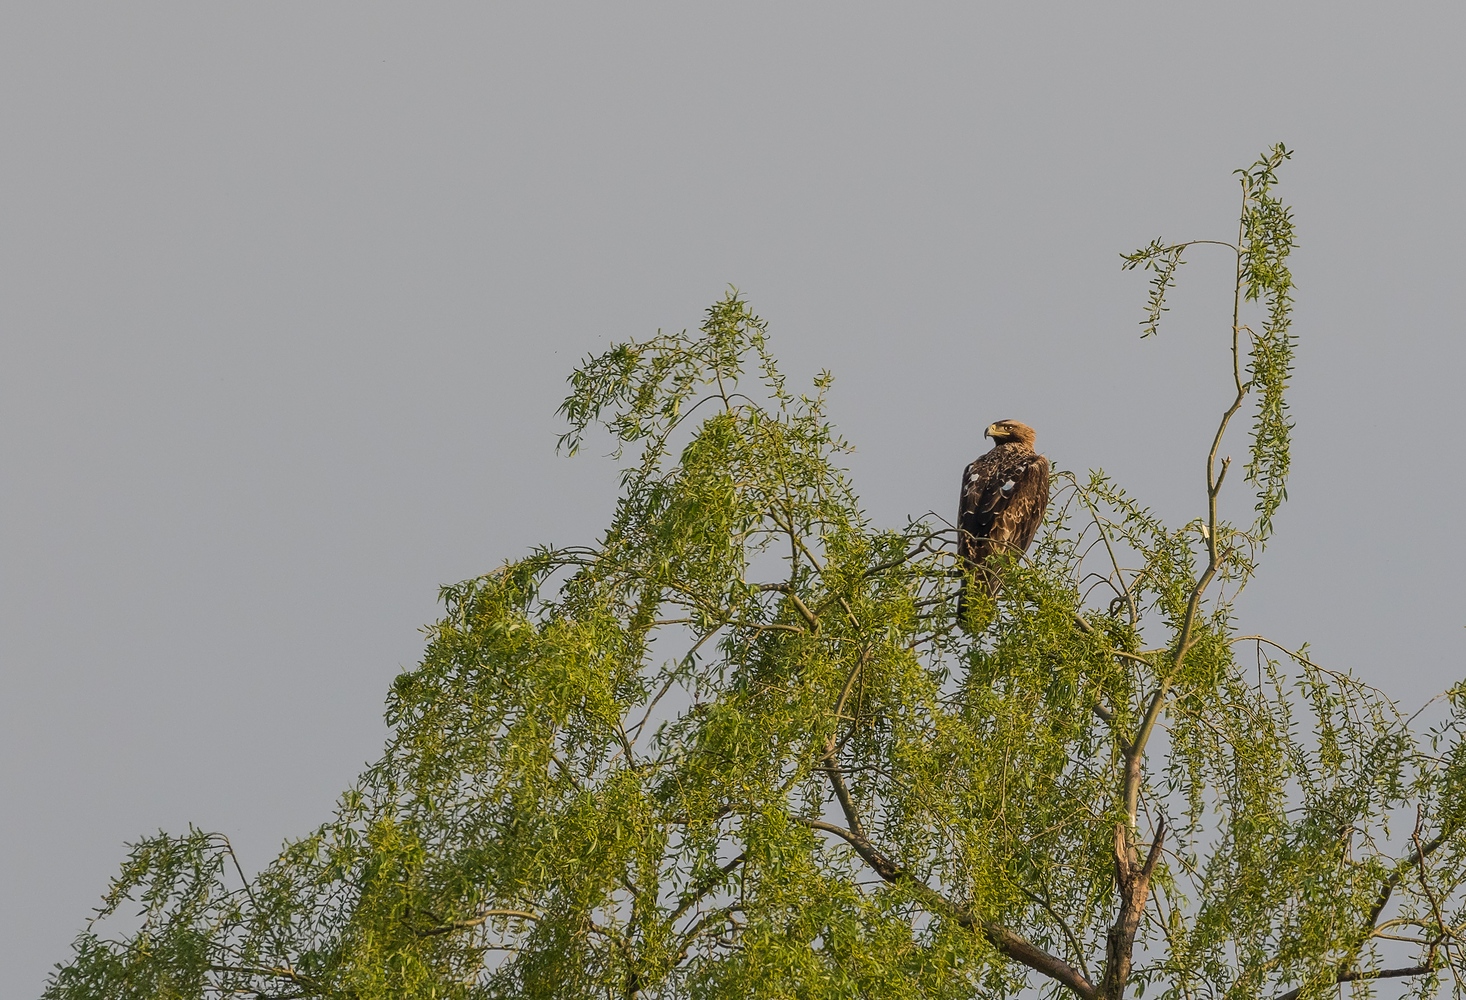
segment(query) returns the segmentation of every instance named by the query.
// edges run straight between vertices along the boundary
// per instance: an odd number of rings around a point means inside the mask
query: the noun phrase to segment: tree
[[[1316,997],[1394,977],[1423,997],[1447,983],[1461,997],[1466,688],[1451,689],[1422,733],[1379,691],[1236,626],[1232,606],[1271,534],[1288,478],[1292,216],[1274,193],[1287,150],[1277,145],[1239,176],[1242,207],[1237,241],[1155,242],[1124,260],[1153,274],[1144,335],[1154,336],[1183,255],[1203,247],[1235,255],[1230,397],[1207,455],[1201,515],[1171,528],[1101,473],[1060,474],[1046,529],[1033,553],[999,566],[1004,586],[954,619],[961,570],[951,528],[930,517],[894,530],[871,525],[839,463],[845,446],[825,417],[826,373],[807,396],[790,392],[769,351],[764,325],[736,293],[711,307],[700,330],[616,345],[572,374],[564,446],[573,454],[597,425],[628,451],[619,506],[599,545],[543,550],[450,588],[421,665],[396,679],[386,710],[393,733],[382,757],[341,800],[334,817],[250,879],[223,837],[196,830],[140,841],[46,997],[932,997],[1010,996],[1026,989],[1096,1000],[1158,992],[1168,997]],[[1256,509],[1245,528],[1219,517],[1218,498],[1236,479],[1221,442],[1251,403],[1250,452],[1241,477]],[[104,937],[107,918],[137,904],[137,927]]]

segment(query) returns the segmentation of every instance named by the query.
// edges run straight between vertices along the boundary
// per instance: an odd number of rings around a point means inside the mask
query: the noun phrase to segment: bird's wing
[[[1025,551],[1031,543],[1045,516],[1050,494],[1050,466],[1044,455],[1032,455],[1022,468],[1013,475],[1014,487],[1001,515],[1005,528],[1002,532],[1008,545],[1020,551]]]
[[[983,559],[997,549],[1024,551],[1031,542],[1045,514],[1049,497],[1049,464],[1045,456],[1030,453],[985,456],[970,464],[965,474],[959,517],[963,543],[961,555],[970,561]]]
[[[999,453],[989,452],[970,464],[965,470],[959,511],[960,553],[967,561],[980,561],[1007,541],[1003,513],[1010,504],[1017,486],[1016,476],[1022,472],[1022,462],[1013,462],[1010,457]]]
[[[982,459],[978,458],[964,469],[960,486],[958,520],[959,535],[958,542],[959,553],[962,558],[970,562],[981,558],[985,551],[987,529],[990,525],[990,516],[985,519],[981,511],[981,487],[977,485],[981,477]],[[979,546],[984,546],[984,551],[980,553]]]

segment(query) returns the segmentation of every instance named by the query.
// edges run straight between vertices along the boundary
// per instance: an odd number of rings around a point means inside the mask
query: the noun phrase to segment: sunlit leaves
[[[1145,319],[1141,321],[1142,337],[1154,336],[1158,331],[1162,314],[1170,310],[1165,298],[1175,283],[1177,270],[1183,262],[1182,256],[1188,245],[1184,244],[1167,245],[1158,239],[1140,249],[1123,256],[1122,270],[1140,269],[1152,273],[1145,311]]]
[[[1238,339],[1246,336],[1246,378],[1239,365],[1235,373],[1239,398],[1256,393],[1256,410],[1245,474],[1256,489],[1255,523],[1246,536],[1253,545],[1262,546],[1273,532],[1273,519],[1286,497],[1291,425],[1284,393],[1292,373],[1294,344],[1291,327],[1293,281],[1287,261],[1296,241],[1292,211],[1275,194],[1279,167],[1293,155],[1281,142],[1264,153],[1252,166],[1235,171],[1241,187],[1241,209],[1237,244],[1211,239],[1168,244],[1158,239],[1138,250],[1122,256],[1124,270],[1140,269],[1152,273],[1141,336],[1156,334],[1185,252],[1192,247],[1213,246],[1229,249],[1235,256],[1237,273],[1232,321],[1235,359]],[[1259,303],[1264,313],[1259,326],[1250,325],[1243,309],[1245,303]]]
[[[1246,477],[1257,486],[1257,534],[1262,541],[1272,534],[1272,519],[1286,496],[1291,426],[1284,397],[1293,362],[1294,340],[1290,330],[1293,282],[1287,259],[1296,242],[1292,212],[1272,191],[1278,182],[1277,168],[1292,155],[1280,142],[1249,168],[1238,171],[1244,194],[1242,233],[1241,275],[1247,300],[1261,303],[1267,312],[1259,330],[1248,329],[1251,339],[1249,383],[1259,394]]]

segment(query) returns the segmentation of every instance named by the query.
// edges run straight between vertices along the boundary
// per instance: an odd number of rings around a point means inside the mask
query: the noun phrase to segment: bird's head
[[[996,445],[1011,444],[1017,444],[1031,448],[1036,438],[1035,430],[1027,425],[1015,420],[1000,420],[989,425],[984,432],[984,436],[992,439]]]

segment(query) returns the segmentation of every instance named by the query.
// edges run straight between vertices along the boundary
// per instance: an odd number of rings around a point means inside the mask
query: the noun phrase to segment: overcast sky
[[[386,736],[380,708],[391,677],[417,660],[439,585],[484,572],[535,544],[593,541],[614,501],[615,466],[599,456],[556,457],[557,407],[575,360],[616,340],[690,325],[732,283],[766,319],[794,380],[834,370],[833,415],[857,448],[850,465],[877,522],[954,507],[957,478],[991,419],[1025,419],[1059,468],[1103,468],[1178,523],[1199,513],[1203,449],[1226,398],[1226,252],[1195,254],[1160,340],[1137,339],[1145,280],[1120,271],[1118,254],[1155,238],[1230,238],[1236,230],[1233,170],[1279,139],[1297,151],[1280,188],[1299,219],[1295,479],[1241,623],[1386,687],[1411,706],[1466,675],[1460,515],[1466,180],[1466,17],[1460,4],[400,4],[71,5],[6,3],[0,18],[0,996],[34,996],[114,874],[128,839],[192,824],[228,833],[252,868],[318,823]]]

